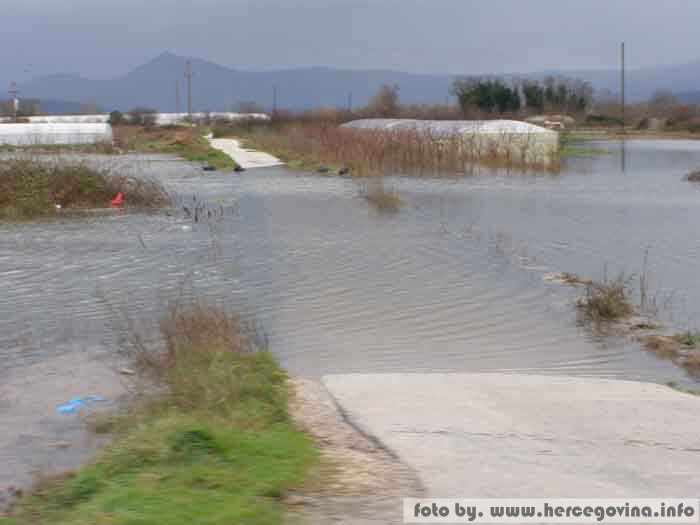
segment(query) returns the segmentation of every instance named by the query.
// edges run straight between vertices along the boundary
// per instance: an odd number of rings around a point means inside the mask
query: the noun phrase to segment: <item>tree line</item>
[[[578,113],[586,111],[593,101],[593,89],[590,83],[580,80],[548,76],[543,81],[529,80],[507,82],[498,78],[462,78],[455,81],[452,90],[463,112],[476,108],[488,113],[500,113],[517,112],[524,108],[539,113],[547,112]]]

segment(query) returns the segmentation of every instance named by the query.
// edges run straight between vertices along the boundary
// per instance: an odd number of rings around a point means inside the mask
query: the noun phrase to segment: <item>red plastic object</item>
[[[115,207],[119,207],[122,206],[124,198],[122,193],[120,192],[119,192],[114,199],[111,200],[111,206]]]

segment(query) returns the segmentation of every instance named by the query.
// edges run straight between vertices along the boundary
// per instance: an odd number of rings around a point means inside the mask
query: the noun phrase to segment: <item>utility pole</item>
[[[192,123],[192,102],[191,83],[192,75],[191,61],[187,59],[186,64],[185,72],[185,76],[187,83],[187,109],[189,122]]]
[[[175,90],[176,114],[180,115],[180,88],[179,81],[177,78],[175,81]]]
[[[626,102],[625,79],[625,42],[622,42],[621,47],[621,116],[623,132],[625,128],[626,116]]]
[[[16,82],[12,81],[8,93],[10,96],[10,101],[13,117],[14,122],[17,122],[19,107],[19,100],[18,98],[19,92],[17,88]]]
[[[278,96],[277,86],[273,84],[273,116],[276,116],[277,112]]]
[[[347,109],[348,113],[351,113],[352,111],[353,99],[353,94],[351,91],[348,95]]]

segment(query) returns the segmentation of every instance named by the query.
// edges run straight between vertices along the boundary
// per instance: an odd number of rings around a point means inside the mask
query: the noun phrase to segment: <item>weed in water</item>
[[[623,276],[619,278],[611,281],[593,282],[587,285],[585,298],[579,304],[588,319],[597,322],[605,321],[603,322],[616,321],[628,317],[634,313],[634,308],[630,297],[630,293],[627,282]]]
[[[366,201],[381,213],[394,213],[398,212],[404,203],[400,196],[396,188],[386,189],[382,181],[373,181],[361,188],[360,193]]]

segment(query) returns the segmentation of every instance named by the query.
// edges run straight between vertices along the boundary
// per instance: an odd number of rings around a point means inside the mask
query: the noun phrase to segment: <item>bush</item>
[[[21,218],[29,218],[53,215],[63,210],[72,210],[88,208],[106,208],[117,193],[121,192],[127,205],[140,208],[151,208],[167,206],[171,201],[164,188],[158,182],[115,174],[105,169],[99,169],[80,163],[38,161],[30,158],[16,158],[0,163],[0,217]]]
[[[690,182],[700,182],[700,170],[695,170],[686,175],[685,180],[689,181]]]
[[[142,107],[136,107],[131,109],[128,113],[129,117],[129,121],[131,124],[138,125],[146,127],[150,127],[154,126],[156,122],[156,118],[157,110],[152,108]]]
[[[124,116],[120,111],[116,110],[115,110],[110,113],[109,119],[109,123],[113,126],[117,126],[120,125],[124,123]]]
[[[578,304],[584,311],[587,318],[594,321],[616,321],[630,316],[635,311],[631,301],[627,282],[622,276],[614,281],[592,282],[587,285],[587,292],[585,298]]]

